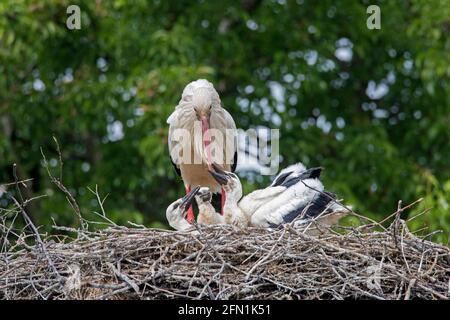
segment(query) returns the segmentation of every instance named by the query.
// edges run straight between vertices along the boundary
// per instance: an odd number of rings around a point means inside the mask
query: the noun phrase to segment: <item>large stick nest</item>
[[[115,226],[96,231],[65,229],[72,237],[43,236],[30,245],[27,237],[37,236],[30,233],[3,247],[0,253],[0,299],[155,299],[178,298],[201,299],[344,299],[348,298],[395,299],[421,298],[426,299],[449,299],[450,249],[446,247],[419,238],[409,232],[404,222],[397,218],[389,227],[376,231],[366,226],[346,230],[345,234],[333,232],[312,236],[288,225],[278,230],[249,229],[239,230],[231,226],[196,226],[196,232],[177,232],[136,227],[131,228]]]

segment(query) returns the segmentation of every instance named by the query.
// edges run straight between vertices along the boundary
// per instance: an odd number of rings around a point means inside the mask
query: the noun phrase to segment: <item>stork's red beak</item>
[[[210,126],[209,121],[209,119],[205,116],[203,116],[199,119],[201,119],[202,132],[203,142],[203,147],[205,148],[207,155],[207,164],[209,168],[210,170],[212,161],[211,152],[209,146],[211,142],[211,137],[209,131]]]

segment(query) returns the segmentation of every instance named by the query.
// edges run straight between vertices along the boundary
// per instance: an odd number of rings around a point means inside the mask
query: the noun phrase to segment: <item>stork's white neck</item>
[[[232,194],[228,194],[227,192],[227,196],[224,205],[224,214],[225,222],[242,228],[247,226],[248,224],[248,220],[244,211],[239,207],[238,203],[239,199],[235,199],[237,198]]]
[[[188,221],[183,218],[179,217],[173,218],[173,217],[170,219],[168,219],[169,225],[176,230],[181,231],[187,230],[188,229],[192,227],[192,226]]]
[[[180,228],[176,229],[182,231],[190,229],[193,226],[184,219],[179,222],[179,227]]]
[[[215,209],[210,202],[200,202],[202,203],[198,203],[199,210],[199,214],[197,220],[198,223],[201,224],[211,225],[212,224],[222,224],[225,222],[223,217],[218,213],[215,210]]]

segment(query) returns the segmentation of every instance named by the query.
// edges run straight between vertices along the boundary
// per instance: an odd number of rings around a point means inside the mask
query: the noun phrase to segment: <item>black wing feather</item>
[[[282,186],[288,188],[296,184],[302,180],[310,179],[319,178],[322,170],[322,168],[319,167],[315,168],[307,169],[298,176],[296,177],[292,177],[289,175],[293,172],[287,173],[287,174],[286,178],[285,176],[282,182],[281,180],[280,186]],[[280,176],[281,179],[284,175],[284,174]]]
[[[238,153],[239,152],[235,151],[232,165],[231,166],[231,172],[235,172],[235,170],[237,166],[238,157]]]
[[[273,186],[273,187],[281,185],[286,179],[287,177],[293,173],[293,171],[289,171],[276,177],[276,179],[272,182],[271,186]]]
[[[334,198],[332,194],[328,192],[324,192],[316,195],[311,202],[299,207],[283,216],[283,223],[287,223],[291,222],[301,214],[302,214],[306,207],[309,206],[306,210],[305,214],[305,218],[310,219],[316,217],[321,214],[326,214],[330,212],[324,212],[329,204]]]
[[[180,176],[181,178],[181,172],[180,168],[178,168],[176,164],[175,164],[170,156],[169,155],[170,159],[170,160],[172,164],[175,169],[175,170],[179,177]]]

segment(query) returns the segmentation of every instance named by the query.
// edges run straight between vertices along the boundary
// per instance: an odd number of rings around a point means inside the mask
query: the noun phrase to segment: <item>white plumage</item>
[[[200,126],[206,124],[210,130],[214,129],[219,131],[224,139],[222,149],[222,163],[215,163],[222,168],[230,172],[235,165],[236,143],[231,143],[225,144],[225,138],[227,135],[227,129],[236,130],[236,126],[234,121],[230,114],[221,105],[220,98],[212,83],[204,79],[200,79],[190,83],[184,88],[181,99],[173,112],[166,121],[169,125],[168,144],[171,159],[174,164],[179,170],[186,187],[204,186],[209,188],[213,192],[220,192],[220,187],[211,177],[208,172],[208,155],[205,146],[205,136],[204,132],[195,129],[196,120]],[[185,129],[190,135],[190,139],[177,141],[174,134],[177,129]],[[176,152],[180,150],[190,150],[191,154],[189,162],[184,161],[183,152]],[[194,160],[199,160],[200,163],[194,163]]]
[[[184,89],[180,100],[173,113],[168,117],[167,122],[169,124],[168,143],[170,158],[178,173],[182,177],[187,193],[195,186],[207,187],[214,193],[221,192],[221,187],[210,175],[208,171],[213,163],[228,171],[234,171],[237,160],[236,126],[232,117],[221,105],[220,97],[211,82],[204,79],[199,79],[188,84]],[[192,222],[195,218],[191,207],[188,213],[188,221]]]
[[[306,169],[300,162],[281,171],[267,188],[254,191],[241,199],[242,195],[242,188],[239,179],[235,174],[223,171],[216,167],[216,172],[211,172],[218,182],[222,183],[227,195],[224,208],[225,221],[232,224],[242,227],[248,226],[269,227],[276,227],[284,223],[287,223],[299,218],[304,221],[323,215],[335,212],[339,209],[339,205],[335,203],[333,195],[324,191],[323,185],[319,179],[321,168]]]
[[[187,230],[193,227],[186,219],[186,214],[196,194],[200,188],[196,187],[186,195],[182,198],[175,201],[169,205],[166,211],[166,217],[168,222],[170,226],[176,230],[182,231]]]

